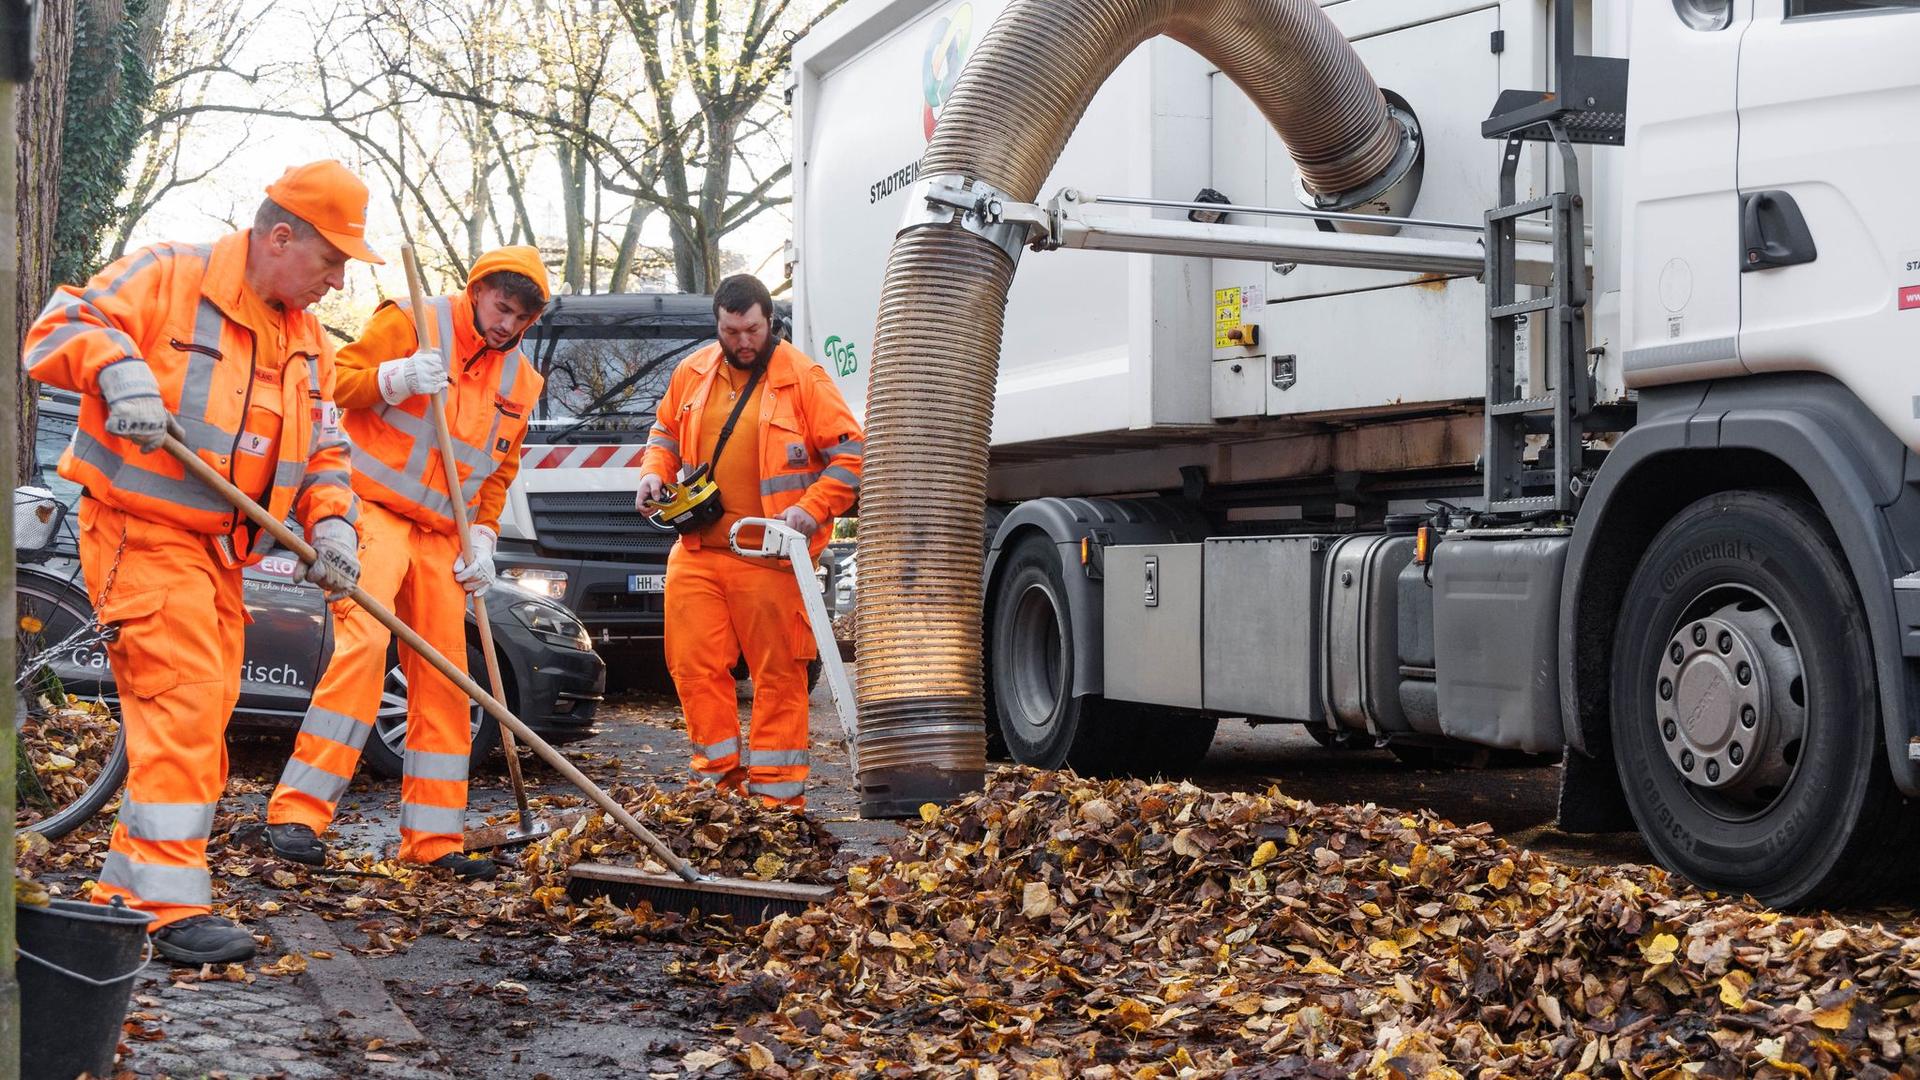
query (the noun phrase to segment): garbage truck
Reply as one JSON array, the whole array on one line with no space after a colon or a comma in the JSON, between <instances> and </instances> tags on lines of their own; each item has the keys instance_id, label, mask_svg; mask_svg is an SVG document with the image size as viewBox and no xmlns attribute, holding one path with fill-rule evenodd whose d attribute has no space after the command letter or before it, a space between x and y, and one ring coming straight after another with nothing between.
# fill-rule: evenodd
<instances>
[{"instance_id":1,"label":"garbage truck","mask_svg":"<svg viewBox=\"0 0 1920 1080\"><path fill-rule=\"evenodd\" d=\"M1329 21L1378 86L1390 140L1367 181L1329 193L1242 88L1248 78L1166 34L1131 45L1078 117L1037 198L921 165L937 129L956 121L955 85L1016 0L852 0L797 45L793 83L795 340L829 367L856 408L867 404L890 249L927 222L986 241L1014 265L993 374L978 642L989 739L1025 764L1178 772L1200 760L1221 720L1300 723L1325 743L1382 746L1412 761L1480 751L1562 756L1560 826L1575 833L1637 828L1658 860L1695 883L1784 905L1841 901L1910 883L1920 810L1920 385L1920 124L1920 0L1324 0L1302 16ZM863 507L861 603L878 602L883 556ZM996 58L1006 72L1063 62L1007 34ZM1043 121L1035 108L972 121L986 141ZM897 310L898 326L949 316L931 307ZM862 607L862 666L882 649ZM869 408L869 488L882 441Z\"/></svg>"}]
</instances>

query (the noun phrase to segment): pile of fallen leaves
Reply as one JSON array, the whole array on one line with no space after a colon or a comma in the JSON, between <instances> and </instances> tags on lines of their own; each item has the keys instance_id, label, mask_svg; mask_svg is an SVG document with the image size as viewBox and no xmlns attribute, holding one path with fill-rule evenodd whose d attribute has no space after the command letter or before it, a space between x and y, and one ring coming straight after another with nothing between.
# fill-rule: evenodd
<instances>
[{"instance_id":1,"label":"pile of fallen leaves","mask_svg":"<svg viewBox=\"0 0 1920 1080\"><path fill-rule=\"evenodd\" d=\"M846 892L827 907L767 924L760 943L721 956L716 974L726 983L780 987L779 1007L749 1021L729 1044L738 1059L764 1074L912 1075L977 1070L975 1076L1491 1077L1495 1076L1920 1077L1920 926L1887 927L1778 913L1678 887L1658 870L1636 867L1567 868L1436 817L1361 806L1316 806L1278 794L1210 793L1188 785L1080 781L1070 775L1009 768L994 775L986 792L937 812L886 855L849 868Z\"/></svg>"},{"instance_id":2,"label":"pile of fallen leaves","mask_svg":"<svg viewBox=\"0 0 1920 1080\"><path fill-rule=\"evenodd\" d=\"M43 697L36 708L27 711L16 734L23 767L16 774L20 782L15 828L24 828L78 799L92 785L109 762L119 731L119 723L111 709L99 701L88 701L69 695L58 705Z\"/></svg>"}]
</instances>

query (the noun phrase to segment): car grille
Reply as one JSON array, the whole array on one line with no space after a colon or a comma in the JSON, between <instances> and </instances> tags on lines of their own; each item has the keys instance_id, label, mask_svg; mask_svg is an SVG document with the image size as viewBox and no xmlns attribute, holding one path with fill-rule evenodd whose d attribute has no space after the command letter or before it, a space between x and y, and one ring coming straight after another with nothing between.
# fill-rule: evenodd
<instances>
[{"instance_id":1,"label":"car grille","mask_svg":"<svg viewBox=\"0 0 1920 1080\"><path fill-rule=\"evenodd\" d=\"M528 492L527 497L538 544L546 550L642 557L650 561L664 557L674 543L675 533L655 528L633 510L633 491L599 491L595 492Z\"/></svg>"}]
</instances>

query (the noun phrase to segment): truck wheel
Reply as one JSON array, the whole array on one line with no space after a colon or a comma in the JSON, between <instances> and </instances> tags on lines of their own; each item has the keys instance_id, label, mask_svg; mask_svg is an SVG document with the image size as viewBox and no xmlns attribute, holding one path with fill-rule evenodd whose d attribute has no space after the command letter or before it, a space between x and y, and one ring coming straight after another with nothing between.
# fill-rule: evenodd
<instances>
[{"instance_id":1,"label":"truck wheel","mask_svg":"<svg viewBox=\"0 0 1920 1080\"><path fill-rule=\"evenodd\" d=\"M1075 658L1071 613L1060 559L1052 544L1042 537L1030 536L1019 540L1010 552L996 592L988 676L997 726L1012 758L1018 763L1051 769L1067 766L1083 771L1103 764L1092 725L1088 699L1071 694Z\"/></svg>"},{"instance_id":2,"label":"truck wheel","mask_svg":"<svg viewBox=\"0 0 1920 1080\"><path fill-rule=\"evenodd\" d=\"M1014 762L1049 769L1065 767L1087 774L1148 772L1171 775L1187 771L1204 757L1217 727L1216 719L1178 710L1071 694L1075 661L1072 613L1060 559L1052 543L1036 535L1019 541L1010 552L995 596L988 679L993 720Z\"/></svg>"},{"instance_id":3,"label":"truck wheel","mask_svg":"<svg viewBox=\"0 0 1920 1080\"><path fill-rule=\"evenodd\" d=\"M1801 499L1775 492L1743 491L1714 494L1687 507L1655 537L1627 589L1614 640L1611 680L1612 740L1619 773L1635 822L1660 861L1700 886L1754 897L1776 906L1839 902L1889 885L1905 860L1872 858L1875 848L1911 843L1918 819L1899 797L1886 767L1868 629L1850 575L1818 510Z\"/></svg>"}]
</instances>

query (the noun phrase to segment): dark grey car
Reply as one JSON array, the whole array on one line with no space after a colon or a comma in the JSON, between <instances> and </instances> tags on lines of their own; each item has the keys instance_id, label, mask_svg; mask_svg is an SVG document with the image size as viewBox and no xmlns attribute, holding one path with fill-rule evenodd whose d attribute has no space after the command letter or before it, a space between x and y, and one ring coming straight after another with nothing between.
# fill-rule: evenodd
<instances>
[{"instance_id":1,"label":"dark grey car","mask_svg":"<svg viewBox=\"0 0 1920 1080\"><path fill-rule=\"evenodd\" d=\"M485 595L509 708L549 742L571 742L592 735L594 715L605 688L605 667L579 621L562 606L503 582ZM294 578L295 559L272 555L244 572L245 603L253 621L247 628L240 697L232 719L234 730L294 731L333 649L332 624L319 589ZM77 486L57 476L53 468L77 421L77 398L61 392L44 392L36 438L38 481L66 508L65 519L44 548L18 551L19 646L22 661L91 620L91 609L78 562L73 508L80 496ZM399 776L405 736L405 679L392 652L377 728L363 755L369 767L384 776ZM63 650L46 661L68 693L111 700L115 691L102 646ZM498 726L473 707L475 765L498 745ZM468 615L468 670L483 672L474 620Z\"/></svg>"}]
</instances>

